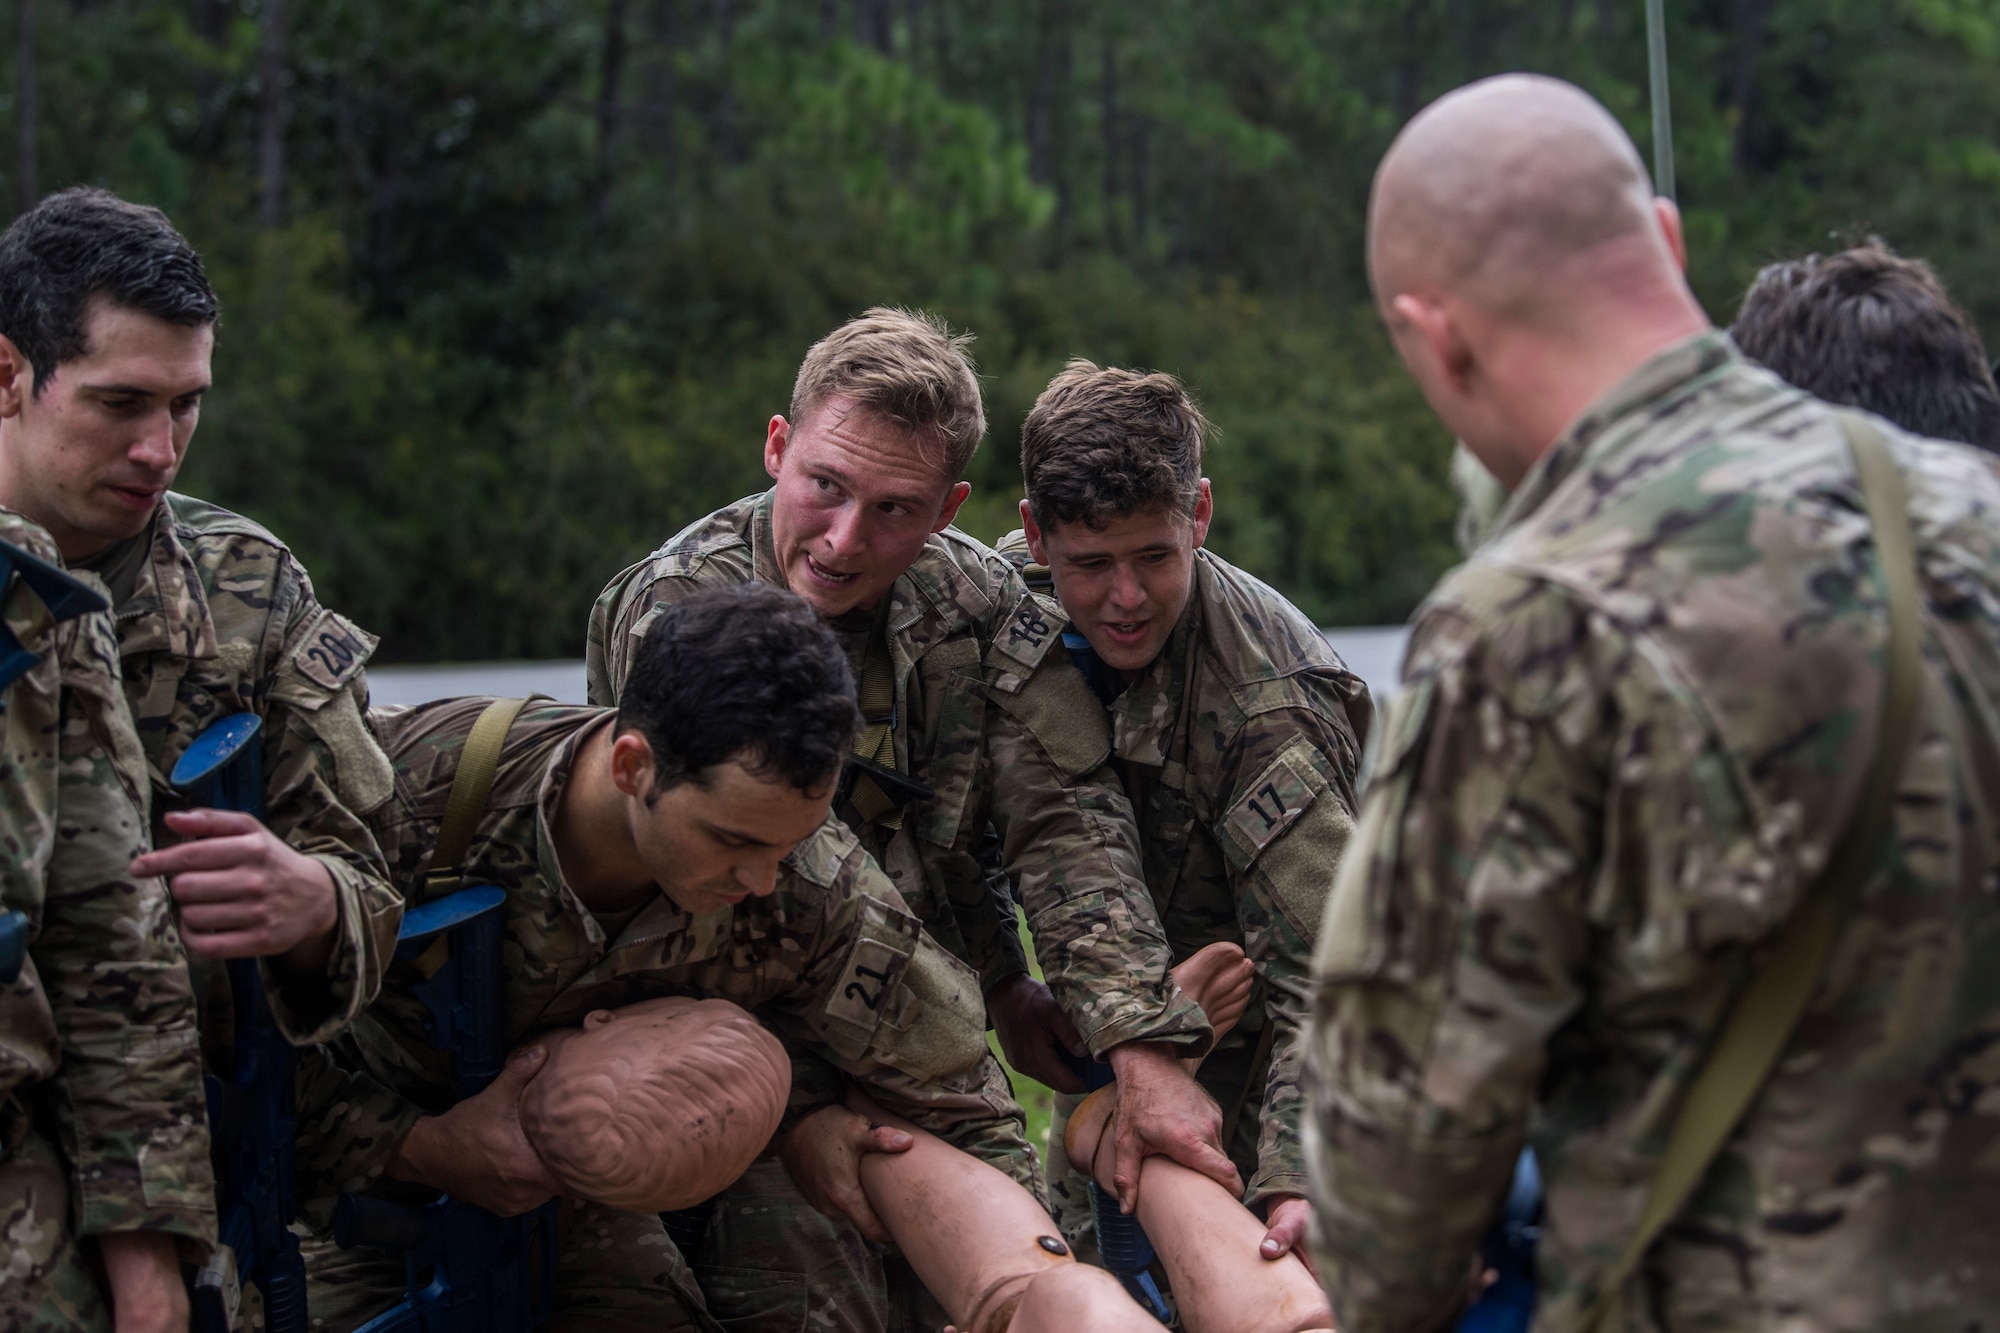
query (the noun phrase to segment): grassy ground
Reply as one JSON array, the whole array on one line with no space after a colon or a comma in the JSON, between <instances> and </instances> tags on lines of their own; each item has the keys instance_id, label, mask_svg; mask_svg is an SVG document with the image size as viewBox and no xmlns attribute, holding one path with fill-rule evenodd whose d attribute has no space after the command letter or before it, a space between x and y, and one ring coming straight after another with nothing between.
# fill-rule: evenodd
<instances>
[{"instance_id":1,"label":"grassy ground","mask_svg":"<svg viewBox=\"0 0 2000 1333\"><path fill-rule=\"evenodd\" d=\"M1053 1092L1044 1085L1014 1070L1001 1052L995 1034L988 1032L989 1045L1006 1070L1016 1098L1025 1108L1028 1141L1046 1158L1047 1143L1053 1107ZM1038 980L1043 977L1024 921L1020 926L1020 936L1032 975Z\"/></svg>"}]
</instances>

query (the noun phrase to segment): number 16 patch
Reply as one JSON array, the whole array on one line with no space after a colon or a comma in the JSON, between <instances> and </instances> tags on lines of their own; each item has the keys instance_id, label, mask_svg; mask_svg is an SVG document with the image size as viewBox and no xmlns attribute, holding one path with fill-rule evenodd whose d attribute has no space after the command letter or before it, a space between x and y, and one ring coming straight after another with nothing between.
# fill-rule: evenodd
<instances>
[{"instance_id":1,"label":"number 16 patch","mask_svg":"<svg viewBox=\"0 0 2000 1333\"><path fill-rule=\"evenodd\" d=\"M1243 864L1247 864L1296 822L1327 785L1307 757L1305 742L1295 739L1257 776L1225 818L1224 824Z\"/></svg>"}]
</instances>

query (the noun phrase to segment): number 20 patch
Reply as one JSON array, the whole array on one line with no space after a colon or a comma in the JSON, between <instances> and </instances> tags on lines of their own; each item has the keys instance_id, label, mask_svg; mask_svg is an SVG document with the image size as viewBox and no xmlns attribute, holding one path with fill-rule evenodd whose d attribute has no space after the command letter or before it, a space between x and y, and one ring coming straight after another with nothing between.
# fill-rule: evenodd
<instances>
[{"instance_id":1,"label":"number 20 patch","mask_svg":"<svg viewBox=\"0 0 2000 1333\"><path fill-rule=\"evenodd\" d=\"M1287 747L1261 772L1226 817L1226 825L1245 862L1252 860L1269 844L1289 828L1317 798L1323 784L1308 779L1318 776L1304 757L1295 754L1297 743Z\"/></svg>"}]
</instances>

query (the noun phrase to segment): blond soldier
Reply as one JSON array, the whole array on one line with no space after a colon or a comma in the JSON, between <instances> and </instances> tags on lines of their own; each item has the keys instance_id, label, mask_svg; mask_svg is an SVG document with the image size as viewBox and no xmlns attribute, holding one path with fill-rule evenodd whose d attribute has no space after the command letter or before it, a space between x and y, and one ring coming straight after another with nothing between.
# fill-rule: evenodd
<instances>
[{"instance_id":1,"label":"blond soldier","mask_svg":"<svg viewBox=\"0 0 2000 1333\"><path fill-rule=\"evenodd\" d=\"M1368 229L1374 292L1398 349L1439 416L1511 493L1492 535L1422 606L1353 845L1326 910L1309 1065L1322 1275L1345 1333L1449 1328L1524 1142L1536 1149L1546 1185L1536 1328L1614 1331L1982 1328L2000 1306L2000 1073L2000 898L2000 483L1978 454L1844 417L1749 364L1710 325L1684 282L1678 215L1650 194L1639 157L1610 114L1573 86L1516 75L1460 89L1406 126L1377 173ZM1623 1282L1613 1281L1710 1043L1842 840L1879 756L1893 792L1886 845L1862 850L1865 881L1837 919L1830 966L1734 1132ZM1876 440L1908 493L1923 644L1912 744L1899 753L1885 741L1886 543L1865 512L1855 459Z\"/></svg>"}]
</instances>

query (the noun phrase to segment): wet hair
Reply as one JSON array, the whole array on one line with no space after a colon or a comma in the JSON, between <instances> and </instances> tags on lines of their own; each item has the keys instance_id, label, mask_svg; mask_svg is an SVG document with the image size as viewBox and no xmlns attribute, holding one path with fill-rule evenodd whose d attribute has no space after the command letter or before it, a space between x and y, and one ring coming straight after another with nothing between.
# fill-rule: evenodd
<instances>
[{"instance_id":1,"label":"wet hair","mask_svg":"<svg viewBox=\"0 0 2000 1333\"><path fill-rule=\"evenodd\" d=\"M62 364L88 356L87 321L93 300L129 309L187 328L214 326L220 321L220 305L196 251L158 209L128 203L101 189L80 187L54 193L20 216L0 236L0 333L11 341L34 370L33 393L38 397Z\"/></svg>"},{"instance_id":2,"label":"wet hair","mask_svg":"<svg viewBox=\"0 0 2000 1333\"><path fill-rule=\"evenodd\" d=\"M1037 524L1044 529L1079 521L1097 528L1112 520L1161 508L1191 518L1198 504L1206 421L1182 383L1170 374L1099 367L1084 359L1073 359L1042 392L1022 427L1021 465L1028 504Z\"/></svg>"},{"instance_id":3,"label":"wet hair","mask_svg":"<svg viewBox=\"0 0 2000 1333\"><path fill-rule=\"evenodd\" d=\"M875 306L832 332L810 347L796 378L790 406L791 423L798 425L826 400L839 395L852 399L857 407L904 430L926 448L940 453L935 460L954 481L961 477L986 430L981 393L969 352L972 335L953 332L941 319L925 312Z\"/></svg>"},{"instance_id":4,"label":"wet hair","mask_svg":"<svg viewBox=\"0 0 2000 1333\"><path fill-rule=\"evenodd\" d=\"M734 759L759 778L779 777L796 790L814 790L836 777L861 722L853 676L838 640L801 598L778 586L754 584L705 590L658 612L644 634L623 690L615 724L617 733L636 732L649 742L655 762L653 797L684 782L704 783L710 769Z\"/></svg>"},{"instance_id":5,"label":"wet hair","mask_svg":"<svg viewBox=\"0 0 2000 1333\"><path fill-rule=\"evenodd\" d=\"M1976 328L1925 261L1900 257L1878 239L1849 250L1766 266L1752 283L1730 332L1743 352L1794 385L1830 403L1863 408L1916 433L2000 452L2000 393Z\"/></svg>"}]
</instances>

